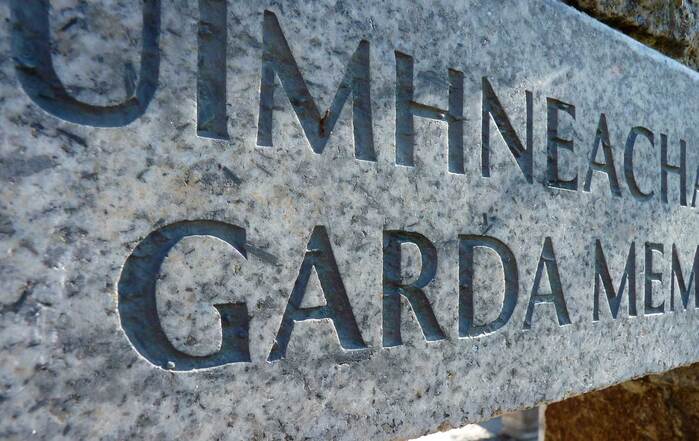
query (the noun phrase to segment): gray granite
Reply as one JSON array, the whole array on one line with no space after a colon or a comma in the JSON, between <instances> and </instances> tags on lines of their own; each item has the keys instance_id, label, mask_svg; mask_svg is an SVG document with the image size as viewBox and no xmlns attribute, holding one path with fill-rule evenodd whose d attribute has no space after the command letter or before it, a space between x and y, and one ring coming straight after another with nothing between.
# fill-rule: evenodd
<instances>
[{"instance_id":1,"label":"gray granite","mask_svg":"<svg viewBox=\"0 0 699 441\"><path fill-rule=\"evenodd\" d=\"M392 440L410 438L699 361L699 318L692 284L686 309L672 277L673 244L687 284L695 250L697 154L697 74L554 0L433 2L275 1L228 2L217 0L163 2L145 1L145 32L140 2L123 0L55 1L42 22L43 0L4 0L0 6L0 128L0 439ZM612 289L618 289L632 243L635 249L636 316L630 315L628 285L615 318L598 275L608 265ZM605 113L618 187L597 170L586 192L587 173L601 115ZM666 203L661 185L661 134L666 134L670 164L680 164L680 139L686 140L686 204L681 204L679 174L669 168ZM496 116L489 124L490 165L482 165L482 108ZM526 161L527 96L531 96L532 163ZM559 181L546 175L556 150L558 144ZM414 64L414 96L410 98L410 56ZM638 134L635 144L626 142L633 126ZM471 263L469 244L490 244L476 249ZM602 140L595 161L604 163ZM468 316L471 291L474 317Z\"/></svg>"}]
</instances>

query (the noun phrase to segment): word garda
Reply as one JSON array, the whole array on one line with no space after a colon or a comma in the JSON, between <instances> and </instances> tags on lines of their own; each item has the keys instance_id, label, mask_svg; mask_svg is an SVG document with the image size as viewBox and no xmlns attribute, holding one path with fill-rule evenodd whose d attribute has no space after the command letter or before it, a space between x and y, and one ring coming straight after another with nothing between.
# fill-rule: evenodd
<instances>
[{"instance_id":1,"label":"word garda","mask_svg":"<svg viewBox=\"0 0 699 441\"><path fill-rule=\"evenodd\" d=\"M213 367L235 362L250 362L248 335L250 319L246 303L214 304L221 317L222 343L219 352L203 357L194 357L177 350L169 341L160 323L156 305L156 282L160 268L170 249L185 237L200 235L216 237L228 243L242 256L246 256L246 233L243 228L218 221L183 221L163 227L152 233L138 244L126 262L118 285L120 318L126 334L138 352L152 363L173 370L188 370ZM496 238L482 235L460 235L458 249L458 338L474 338L497 331L508 323L519 300L519 277L516 257L507 245ZM284 359L295 323L308 320L329 319L334 326L341 346L346 350L368 350L358 326L337 265L325 226L316 226L312 231L299 272L290 294L268 361ZM446 327L439 323L423 290L434 279L437 268L437 249L426 236L413 232L391 230L383 232L383 347L401 346L401 296L407 301L427 341L447 340ZM614 320L619 316L623 293L628 292L628 316L636 316L636 243L631 244L622 277L617 285L610 273L601 241L595 240L595 264L592 320L598 320L604 297ZM474 255L477 248L487 248L496 253L502 264L505 287L504 298L497 318L486 324L474 324ZM531 329L535 306L548 302L554 306L560 327L571 324L552 238L545 237L528 303L523 329ZM677 248L672 243L672 289L669 310L687 310L690 305L692 284L695 309L699 303L699 286L694 279L699 269L699 253L695 253L688 277L683 272ZM655 302L653 282L662 281L663 277L655 258L663 255L663 244L645 243L645 282L643 315L665 313L665 301ZM401 277L401 246L407 243L417 246L421 257L420 273L412 282L404 283ZM313 268L318 275L325 302L325 306L301 307ZM541 286L544 274L548 279L548 286ZM673 291L677 284L679 297Z\"/></svg>"}]
</instances>

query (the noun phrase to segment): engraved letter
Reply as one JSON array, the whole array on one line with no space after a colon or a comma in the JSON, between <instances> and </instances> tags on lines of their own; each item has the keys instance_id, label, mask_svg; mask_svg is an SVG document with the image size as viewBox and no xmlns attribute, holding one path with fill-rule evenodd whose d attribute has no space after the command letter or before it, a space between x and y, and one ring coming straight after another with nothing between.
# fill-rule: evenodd
<instances>
[{"instance_id":1,"label":"engraved letter","mask_svg":"<svg viewBox=\"0 0 699 441\"><path fill-rule=\"evenodd\" d=\"M401 296L407 299L427 341L433 341L444 340L446 337L439 324L423 289L427 285L432 281L435 276L437 267L437 251L433 244L425 237L417 233L398 231L385 231L383 243L384 260L383 265L383 347L389 347L402 345L401 328ZM403 284L401 278L401 247L402 243L412 243L418 247L421 257L421 270L417 279L409 284Z\"/></svg>"},{"instance_id":2,"label":"engraved letter","mask_svg":"<svg viewBox=\"0 0 699 441\"><path fill-rule=\"evenodd\" d=\"M79 101L70 95L63 85L54 69L51 52L49 17L49 0L11 0L10 5L13 19L12 34L12 48L17 76L25 92L37 105L47 112L57 117L73 123L101 127L118 127L127 125L143 114L154 95L157 86L159 69L160 0L143 0L143 17L141 66L137 85L126 93L130 96L120 104L105 106L96 106Z\"/></svg>"},{"instance_id":3,"label":"engraved letter","mask_svg":"<svg viewBox=\"0 0 699 441\"><path fill-rule=\"evenodd\" d=\"M658 306L653 305L653 283L654 281L662 283L662 273L658 272L654 272L653 265L653 253L656 252L663 254L663 244L645 242L645 273L644 310L645 315L661 314L664 313L665 300Z\"/></svg>"},{"instance_id":4,"label":"engraved letter","mask_svg":"<svg viewBox=\"0 0 699 441\"><path fill-rule=\"evenodd\" d=\"M525 149L510 120L487 78L483 76L482 81L482 150L481 165L483 177L490 177L490 117L491 117L528 182L533 183L533 93L526 90L526 107L527 111L526 128L526 140L527 148Z\"/></svg>"},{"instance_id":5,"label":"engraved letter","mask_svg":"<svg viewBox=\"0 0 699 441\"><path fill-rule=\"evenodd\" d=\"M197 132L198 136L224 140L228 139L226 111L226 92L227 4L227 0L199 0L198 53L197 102Z\"/></svg>"},{"instance_id":6,"label":"engraved letter","mask_svg":"<svg viewBox=\"0 0 699 441\"><path fill-rule=\"evenodd\" d=\"M564 139L559 136L559 111L566 112L575 120L575 108L574 106L552 98L547 98L547 186L575 191L577 188L578 178L577 173L573 178L568 180L562 179L559 175L559 147L574 153L574 141L571 139Z\"/></svg>"},{"instance_id":7,"label":"engraved letter","mask_svg":"<svg viewBox=\"0 0 699 441\"><path fill-rule=\"evenodd\" d=\"M629 316L637 316L636 303L635 244L632 241L626 263L624 272L621 279L618 292L614 288L600 240L595 240L595 277L594 300L593 321L599 321L599 311L600 281L604 288L613 319L617 318L621 302L626 284L628 283L628 310Z\"/></svg>"},{"instance_id":8,"label":"engraved letter","mask_svg":"<svg viewBox=\"0 0 699 441\"><path fill-rule=\"evenodd\" d=\"M518 289L518 271L515 257L508 247L502 242L492 237L473 235L464 235L459 237L459 337L475 337L491 333L503 327L511 317L517 303ZM490 248L498 254L503 266L505 289L503 302L499 316L493 321L487 324L479 325L474 325L474 294L473 289L474 267L474 250L479 247Z\"/></svg>"},{"instance_id":9,"label":"engraved letter","mask_svg":"<svg viewBox=\"0 0 699 441\"><path fill-rule=\"evenodd\" d=\"M279 78L313 151L317 154L322 153L344 105L351 92L353 96L353 116L355 155L358 160L376 161L373 137L370 89L369 50L369 42L363 39L352 56L330 108L322 116L310 92L274 13L265 10L263 28L263 55L257 142L258 146L272 146L272 131L275 73Z\"/></svg>"},{"instance_id":10,"label":"engraved letter","mask_svg":"<svg viewBox=\"0 0 699 441\"><path fill-rule=\"evenodd\" d=\"M694 287L695 308L699 308L699 285L695 279L695 275L699 273L699 247L696 248L694 257L689 277L686 282L682 272L681 265L676 247L673 243L672 254L672 269L671 292L671 310L675 312L675 282L676 280L684 309L685 311L688 307L690 295L690 289L693 283Z\"/></svg>"},{"instance_id":11,"label":"engraved letter","mask_svg":"<svg viewBox=\"0 0 699 441\"><path fill-rule=\"evenodd\" d=\"M552 303L556 310L558 321L560 326L569 325L571 321L564 297L563 290L551 238L546 236L540 259L538 265L526 314L524 325L524 329L531 329L532 319L535 305L541 303ZM540 285L544 267L546 268L547 274L549 281L551 292L543 294L539 293Z\"/></svg>"},{"instance_id":12,"label":"engraved letter","mask_svg":"<svg viewBox=\"0 0 699 441\"><path fill-rule=\"evenodd\" d=\"M616 196L621 196L621 192L614 161L607 122L606 116L603 112L600 117L593 148L590 158L588 169L583 190L588 193L591 188L591 180L594 172L601 172L607 174L612 194ZM604 156L604 162L598 162L596 158L601 144Z\"/></svg>"},{"instance_id":13,"label":"engraved letter","mask_svg":"<svg viewBox=\"0 0 699 441\"><path fill-rule=\"evenodd\" d=\"M637 138L640 134L649 140L652 147L654 147L654 133L643 127L638 126L631 129L627 138L625 149L624 162L624 169L626 180L632 195L639 200L649 200L653 195L655 191L643 192L640 188L635 178L633 163L633 155Z\"/></svg>"},{"instance_id":14,"label":"engraved letter","mask_svg":"<svg viewBox=\"0 0 699 441\"><path fill-rule=\"evenodd\" d=\"M340 345L344 349L362 349L366 348L357 324L341 278L337 264L334 257L327 231L324 226L316 226L312 232L302 264L284 313L274 344L268 357L268 361L280 360L286 356L286 350L291 337L295 322L309 320L330 319L334 325L338 336ZM307 308L301 307L313 267L315 268L327 305Z\"/></svg>"},{"instance_id":15,"label":"engraved letter","mask_svg":"<svg viewBox=\"0 0 699 441\"><path fill-rule=\"evenodd\" d=\"M680 162L679 166L673 165L668 163L667 140L667 135L661 133L661 196L664 203L668 203L668 173L675 173L679 175L680 181L680 204L683 206L687 206L686 190L687 186L686 159L686 142L680 138Z\"/></svg>"},{"instance_id":16,"label":"engraved letter","mask_svg":"<svg viewBox=\"0 0 699 441\"><path fill-rule=\"evenodd\" d=\"M696 209L697 195L698 191L699 193L699 167L697 167L693 192L692 201L692 207Z\"/></svg>"},{"instance_id":17,"label":"engraved letter","mask_svg":"<svg viewBox=\"0 0 699 441\"><path fill-rule=\"evenodd\" d=\"M416 116L448 122L448 169L450 173L464 174L463 141L463 87L464 77L462 72L452 69L448 70L449 86L449 110L445 110L415 102L414 97L414 62L411 56L395 51L396 61L396 164L408 166L414 166L414 150L415 138L413 117Z\"/></svg>"},{"instance_id":18,"label":"engraved letter","mask_svg":"<svg viewBox=\"0 0 699 441\"><path fill-rule=\"evenodd\" d=\"M214 367L236 362L250 362L248 343L249 319L245 303L230 303L213 305L221 316L222 340L220 351L206 356L192 356L179 351L169 341L160 323L156 303L156 283L161 266L171 248L185 237L201 235L215 237L226 242L236 249L242 256L246 257L245 243L246 237L245 230L237 226L215 221L199 220L178 222L161 228L151 233L139 243L124 264L118 284L118 307L121 324L127 337L137 352L153 364L170 370L181 371Z\"/></svg>"}]
</instances>

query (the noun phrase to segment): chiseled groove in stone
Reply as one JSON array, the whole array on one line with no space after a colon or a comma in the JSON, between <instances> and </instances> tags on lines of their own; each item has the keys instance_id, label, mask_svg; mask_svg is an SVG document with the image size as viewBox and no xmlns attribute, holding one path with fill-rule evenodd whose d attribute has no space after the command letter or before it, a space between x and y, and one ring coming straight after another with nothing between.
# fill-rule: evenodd
<instances>
[{"instance_id":1,"label":"chiseled groove in stone","mask_svg":"<svg viewBox=\"0 0 699 441\"><path fill-rule=\"evenodd\" d=\"M228 60L209 67L226 68L226 101L210 108L216 115L216 139L197 137L198 50L199 8L212 2L166 2L161 16L159 86L145 113L127 126L106 129L66 122L44 112L21 87L9 52L0 65L0 251L0 297L0 437L14 439L240 439L385 440L402 439L584 392L698 360L698 317L691 288L669 302L672 262L677 251L685 275L696 248L697 209L694 201L699 134L696 123L697 74L556 1L301 2L289 0L238 2L227 8ZM100 62L118 41L110 25L77 36L80 19L54 24L56 71L75 75L80 68L82 93L97 99L107 92L99 74L120 59ZM104 24L142 12L133 4L105 0L80 3ZM664 140L673 165L680 161L681 140L687 141L687 202L678 197L679 169L666 163L669 185L660 185ZM593 146L614 156L618 186L599 170L585 174ZM201 336L221 335L228 343L187 352L197 342L177 332L190 326ZM635 280L636 308L629 308L630 284L620 283L625 272ZM178 294L197 305L193 313L167 297ZM10 51L10 31L0 32L0 47ZM141 43L127 38L128 52L141 53ZM396 134L405 136L401 155L396 155ZM8 8L0 8L0 21L12 23ZM73 58L62 56L76 46L85 48ZM396 87L396 64L402 65L400 87ZM52 17L66 12L56 5Z\"/></svg>"}]
</instances>

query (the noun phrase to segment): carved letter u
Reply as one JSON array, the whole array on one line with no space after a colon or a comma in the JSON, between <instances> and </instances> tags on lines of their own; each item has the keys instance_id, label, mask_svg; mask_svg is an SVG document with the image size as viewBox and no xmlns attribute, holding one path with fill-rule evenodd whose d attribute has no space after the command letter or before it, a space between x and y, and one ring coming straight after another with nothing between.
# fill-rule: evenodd
<instances>
[{"instance_id":1,"label":"carved letter u","mask_svg":"<svg viewBox=\"0 0 699 441\"><path fill-rule=\"evenodd\" d=\"M130 97L121 103L107 106L96 106L79 101L68 93L57 75L52 63L49 19L49 0L11 0L12 24L12 48L17 76L24 90L35 103L50 114L73 123L101 127L119 127L129 124L144 113L154 94L158 83L159 67L160 0L143 0L143 19L141 63L138 82Z\"/></svg>"}]
</instances>

